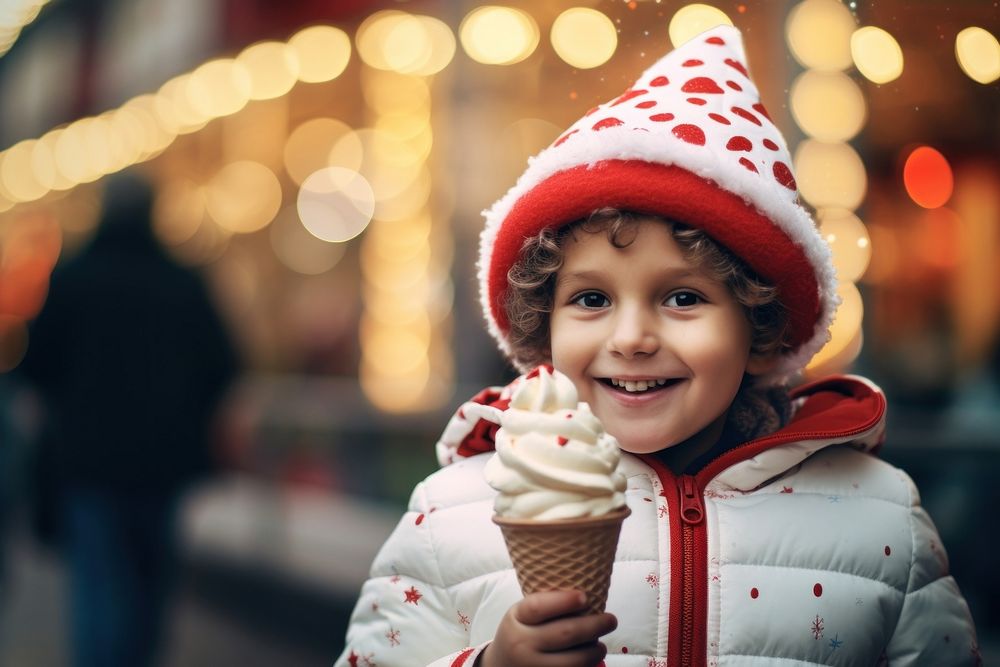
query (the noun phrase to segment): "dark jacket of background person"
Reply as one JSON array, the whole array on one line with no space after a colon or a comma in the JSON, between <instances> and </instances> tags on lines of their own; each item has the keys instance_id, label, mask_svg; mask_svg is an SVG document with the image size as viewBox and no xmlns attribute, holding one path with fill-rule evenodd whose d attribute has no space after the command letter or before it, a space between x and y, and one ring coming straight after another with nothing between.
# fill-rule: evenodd
<instances>
[{"instance_id":1,"label":"dark jacket of background person","mask_svg":"<svg viewBox=\"0 0 1000 667\"><path fill-rule=\"evenodd\" d=\"M41 393L48 408L43 457L51 459L57 483L125 493L173 493L211 470L213 457L207 440L210 421L236 366L230 342L200 278L168 257L153 236L150 224L152 193L148 185L136 177L121 176L109 183L105 215L92 244L55 271L46 303L33 326L21 371Z\"/></svg>"}]
</instances>

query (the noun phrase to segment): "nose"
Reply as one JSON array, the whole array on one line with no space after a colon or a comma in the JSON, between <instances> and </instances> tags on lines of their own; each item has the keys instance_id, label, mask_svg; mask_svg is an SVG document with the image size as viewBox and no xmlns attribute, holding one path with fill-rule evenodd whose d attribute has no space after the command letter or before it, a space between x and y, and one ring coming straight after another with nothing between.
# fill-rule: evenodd
<instances>
[{"instance_id":1,"label":"nose","mask_svg":"<svg viewBox=\"0 0 1000 667\"><path fill-rule=\"evenodd\" d=\"M660 339L656 327L655 316L639 306L626 306L618 307L613 320L612 328L607 343L607 348L609 352L627 359L651 355L658 351L660 347Z\"/></svg>"}]
</instances>

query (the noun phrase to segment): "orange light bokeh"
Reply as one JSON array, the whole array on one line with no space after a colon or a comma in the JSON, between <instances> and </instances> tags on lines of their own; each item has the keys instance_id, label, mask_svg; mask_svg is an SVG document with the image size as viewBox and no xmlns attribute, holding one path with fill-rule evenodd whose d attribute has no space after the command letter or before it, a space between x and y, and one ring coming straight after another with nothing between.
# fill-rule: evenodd
<instances>
[{"instance_id":1,"label":"orange light bokeh","mask_svg":"<svg viewBox=\"0 0 1000 667\"><path fill-rule=\"evenodd\" d=\"M920 146L911 152L905 162L903 169L903 181L907 192L913 201L923 208L934 209L945 205L953 194L954 182L952 170L948 160L937 150L928 146Z\"/></svg>"}]
</instances>

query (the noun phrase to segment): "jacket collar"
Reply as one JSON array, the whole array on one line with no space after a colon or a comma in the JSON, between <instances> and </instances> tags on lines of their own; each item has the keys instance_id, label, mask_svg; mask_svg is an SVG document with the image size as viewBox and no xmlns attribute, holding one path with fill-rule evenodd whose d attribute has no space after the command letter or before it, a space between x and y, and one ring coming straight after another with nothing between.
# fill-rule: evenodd
<instances>
[{"instance_id":1,"label":"jacket collar","mask_svg":"<svg viewBox=\"0 0 1000 667\"><path fill-rule=\"evenodd\" d=\"M788 424L777 432L747 442L727 451L706 465L696 475L701 485L740 491L750 491L787 471L822 449L847 443L861 451L876 453L884 441L886 402L882 391L871 382L858 376L831 376L799 387L791 392L795 412Z\"/></svg>"}]
</instances>

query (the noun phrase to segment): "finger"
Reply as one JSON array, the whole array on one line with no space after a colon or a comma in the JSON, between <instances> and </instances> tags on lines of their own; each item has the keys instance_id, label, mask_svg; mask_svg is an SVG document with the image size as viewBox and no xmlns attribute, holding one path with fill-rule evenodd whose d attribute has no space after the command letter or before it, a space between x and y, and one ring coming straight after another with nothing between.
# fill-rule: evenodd
<instances>
[{"instance_id":1,"label":"finger","mask_svg":"<svg viewBox=\"0 0 1000 667\"><path fill-rule=\"evenodd\" d=\"M537 654L533 658L531 663L533 667L598 667L607 654L607 647L602 642L592 642L592 643L563 651Z\"/></svg>"},{"instance_id":2,"label":"finger","mask_svg":"<svg viewBox=\"0 0 1000 667\"><path fill-rule=\"evenodd\" d=\"M582 611L586 605L586 597L580 590L560 590L531 593L515 606L514 618L519 622L526 625L536 625L553 619Z\"/></svg>"},{"instance_id":3,"label":"finger","mask_svg":"<svg viewBox=\"0 0 1000 667\"><path fill-rule=\"evenodd\" d=\"M595 644L600 637L614 630L617 626L617 620L612 614L603 613L592 615L563 617L536 627L537 634L535 644L540 651L561 651Z\"/></svg>"}]
</instances>

